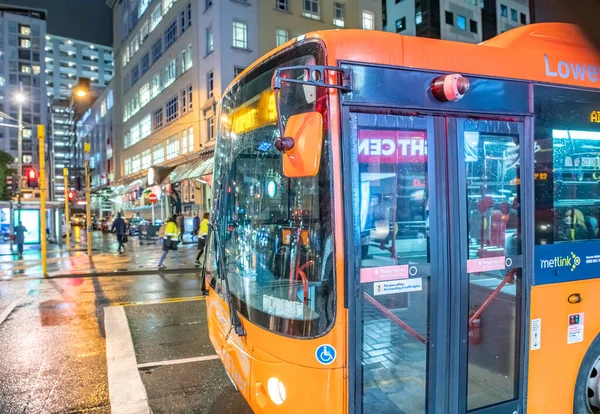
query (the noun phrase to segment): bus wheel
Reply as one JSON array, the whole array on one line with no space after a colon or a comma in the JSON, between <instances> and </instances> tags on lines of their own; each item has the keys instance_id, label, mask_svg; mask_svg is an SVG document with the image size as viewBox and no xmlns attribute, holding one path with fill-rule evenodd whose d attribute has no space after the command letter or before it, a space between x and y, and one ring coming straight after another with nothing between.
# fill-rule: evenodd
<instances>
[{"instance_id":1,"label":"bus wheel","mask_svg":"<svg viewBox=\"0 0 600 414\"><path fill-rule=\"evenodd\" d=\"M595 338L590 346L581 364L577 378L575 389L573 412L575 414L600 414L600 335Z\"/></svg>"}]
</instances>

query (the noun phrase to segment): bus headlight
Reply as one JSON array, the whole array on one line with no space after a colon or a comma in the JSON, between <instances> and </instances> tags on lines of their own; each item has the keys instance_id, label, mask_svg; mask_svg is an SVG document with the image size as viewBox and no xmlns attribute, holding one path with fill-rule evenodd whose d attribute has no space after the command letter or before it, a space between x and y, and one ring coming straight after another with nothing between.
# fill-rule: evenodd
<instances>
[{"instance_id":1,"label":"bus headlight","mask_svg":"<svg viewBox=\"0 0 600 414\"><path fill-rule=\"evenodd\" d=\"M269 396L273 402L277 405L282 405L286 398L286 390L284 385L278 378L272 377L268 380L267 387Z\"/></svg>"}]
</instances>

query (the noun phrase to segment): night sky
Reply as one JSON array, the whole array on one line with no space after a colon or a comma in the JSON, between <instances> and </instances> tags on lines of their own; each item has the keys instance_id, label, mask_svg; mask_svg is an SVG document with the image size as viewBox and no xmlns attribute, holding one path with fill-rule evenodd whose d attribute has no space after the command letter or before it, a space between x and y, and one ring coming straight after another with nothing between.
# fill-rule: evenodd
<instances>
[{"instance_id":1,"label":"night sky","mask_svg":"<svg viewBox=\"0 0 600 414\"><path fill-rule=\"evenodd\" d=\"M112 9L105 5L105 0L0 0L0 4L4 4L42 9L47 10L47 31L48 33L83 41L110 46L112 46Z\"/></svg>"}]
</instances>

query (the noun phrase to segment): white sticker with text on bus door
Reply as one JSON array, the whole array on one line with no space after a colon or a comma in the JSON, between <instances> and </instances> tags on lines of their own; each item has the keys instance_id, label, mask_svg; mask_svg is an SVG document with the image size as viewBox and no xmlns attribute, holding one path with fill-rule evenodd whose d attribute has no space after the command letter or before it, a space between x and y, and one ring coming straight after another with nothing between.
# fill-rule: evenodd
<instances>
[{"instance_id":1,"label":"white sticker with text on bus door","mask_svg":"<svg viewBox=\"0 0 600 414\"><path fill-rule=\"evenodd\" d=\"M584 336L584 313L569 314L568 327L567 343L570 344L576 343L583 342Z\"/></svg>"},{"instance_id":2,"label":"white sticker with text on bus door","mask_svg":"<svg viewBox=\"0 0 600 414\"><path fill-rule=\"evenodd\" d=\"M541 347L541 318L537 318L539 319L533 319L531 322L531 345L530 349L533 351L534 350L539 350Z\"/></svg>"},{"instance_id":3,"label":"white sticker with text on bus door","mask_svg":"<svg viewBox=\"0 0 600 414\"><path fill-rule=\"evenodd\" d=\"M374 283L374 295L380 295L402 293L420 291L422 290L422 278L414 278L410 279L396 280L377 282Z\"/></svg>"}]
</instances>

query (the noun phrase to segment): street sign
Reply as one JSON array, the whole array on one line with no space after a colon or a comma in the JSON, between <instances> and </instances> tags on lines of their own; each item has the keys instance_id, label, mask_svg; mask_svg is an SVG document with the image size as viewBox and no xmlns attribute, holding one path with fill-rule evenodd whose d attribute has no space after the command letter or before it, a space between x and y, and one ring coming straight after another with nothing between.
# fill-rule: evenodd
<instances>
[{"instance_id":1,"label":"street sign","mask_svg":"<svg viewBox=\"0 0 600 414\"><path fill-rule=\"evenodd\" d=\"M150 193L148 197L148 201L153 204L157 202L158 201L158 197L154 193Z\"/></svg>"}]
</instances>

